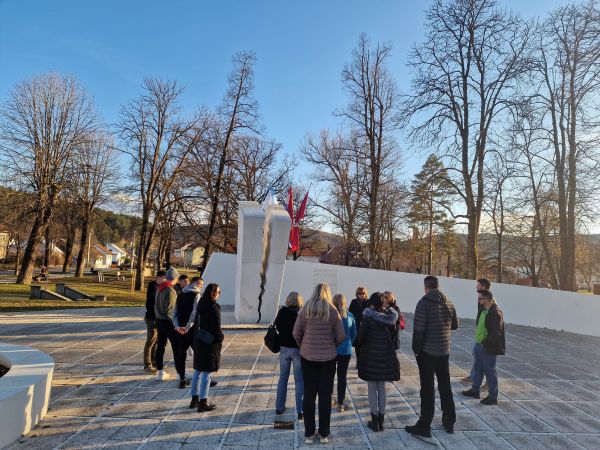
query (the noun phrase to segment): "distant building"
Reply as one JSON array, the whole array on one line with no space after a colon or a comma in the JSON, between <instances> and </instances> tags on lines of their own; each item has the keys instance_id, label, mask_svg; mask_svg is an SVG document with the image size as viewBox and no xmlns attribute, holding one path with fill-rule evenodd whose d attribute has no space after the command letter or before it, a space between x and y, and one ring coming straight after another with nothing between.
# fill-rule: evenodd
<instances>
[{"instance_id":1,"label":"distant building","mask_svg":"<svg viewBox=\"0 0 600 450\"><path fill-rule=\"evenodd\" d=\"M185 267L192 267L200 265L202 262L204 254L204 246L194 246L188 245L186 249L184 250L183 255L183 263Z\"/></svg>"},{"instance_id":2,"label":"distant building","mask_svg":"<svg viewBox=\"0 0 600 450\"><path fill-rule=\"evenodd\" d=\"M7 255L8 246L9 242L9 236L8 232L4 231L5 230L0 229L0 259L5 259Z\"/></svg>"},{"instance_id":3,"label":"distant building","mask_svg":"<svg viewBox=\"0 0 600 450\"><path fill-rule=\"evenodd\" d=\"M92 267L98 269L111 268L114 256L111 250L110 250L105 246L99 243L95 243L92 247L91 256Z\"/></svg>"},{"instance_id":4,"label":"distant building","mask_svg":"<svg viewBox=\"0 0 600 450\"><path fill-rule=\"evenodd\" d=\"M297 261L316 262L320 262L321 254L316 251L310 247L306 247L308 248L304 248L299 252L300 256L296 259ZM293 253L288 249L287 258L289 260L293 259Z\"/></svg>"},{"instance_id":5,"label":"distant building","mask_svg":"<svg viewBox=\"0 0 600 450\"><path fill-rule=\"evenodd\" d=\"M339 265L344 265L345 260L346 246L342 245L338 245L331 248L320 257L320 263ZM351 253L349 261L349 266L356 267L368 267L368 261L363 257L361 252L359 248L351 249Z\"/></svg>"},{"instance_id":6,"label":"distant building","mask_svg":"<svg viewBox=\"0 0 600 450\"><path fill-rule=\"evenodd\" d=\"M112 243L108 243L104 246L112 253L112 261L111 261L113 265L117 266L123 263L125 259L129 259L130 257L129 253L118 246Z\"/></svg>"}]
</instances>

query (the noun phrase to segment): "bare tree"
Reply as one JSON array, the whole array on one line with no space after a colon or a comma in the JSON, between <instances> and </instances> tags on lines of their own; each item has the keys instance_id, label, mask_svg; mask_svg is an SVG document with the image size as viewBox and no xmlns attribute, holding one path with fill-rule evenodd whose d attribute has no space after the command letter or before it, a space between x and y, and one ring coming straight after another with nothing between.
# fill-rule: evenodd
<instances>
[{"instance_id":1,"label":"bare tree","mask_svg":"<svg viewBox=\"0 0 600 450\"><path fill-rule=\"evenodd\" d=\"M380 219L378 213L378 203L380 199L380 191L383 185L393 179L400 161L393 133L397 126L398 95L396 85L388 70L387 65L391 52L391 43L378 44L372 48L370 41L365 34L360 34L358 45L353 51L351 60L342 71L342 83L350 102L336 113L349 124L360 145L356 147L364 165L363 169L367 177L366 203L367 215L369 263L370 267L375 267L379 248L379 237Z\"/></svg>"},{"instance_id":2,"label":"bare tree","mask_svg":"<svg viewBox=\"0 0 600 450\"><path fill-rule=\"evenodd\" d=\"M117 127L117 131L126 147L125 152L132 157L132 174L137 184L135 188L140 197L142 222L137 244L135 266L136 270L135 289L141 291L144 281L144 270L159 217L168 201L170 192L176 180L181 174L191 150L197 143L203 129L201 125L202 113L187 120L179 116L180 110L177 102L183 90L176 82L159 79L145 79L140 96L123 106L121 112L121 120Z\"/></svg>"},{"instance_id":3,"label":"bare tree","mask_svg":"<svg viewBox=\"0 0 600 450\"><path fill-rule=\"evenodd\" d=\"M414 48L409 61L415 72L412 82L413 92L405 98L403 116L405 123L410 125L409 134L416 143L425 147L436 146L455 178L456 189L464 205L464 214L458 215L467 220L467 277L476 278L478 270L478 236L484 199L485 176L484 171L489 139L501 115L512 103L513 87L526 71L531 28L524 25L518 17L500 10L495 0L436 0L427 13L425 41Z\"/></svg>"},{"instance_id":4,"label":"bare tree","mask_svg":"<svg viewBox=\"0 0 600 450\"><path fill-rule=\"evenodd\" d=\"M232 151L231 164L235 173L234 194L236 198L251 201L261 201L266 195L269 188L276 194L282 193L288 185L289 177L296 164L294 158L286 157L279 159L282 145L274 140L265 140L255 136L242 135L236 138Z\"/></svg>"},{"instance_id":5,"label":"bare tree","mask_svg":"<svg viewBox=\"0 0 600 450\"><path fill-rule=\"evenodd\" d=\"M367 191L367 178L366 173L363 169L363 161L359 158L356 149L356 142L351 138L345 137L339 133L331 137L327 131L322 131L318 139L308 135L302 149L304 157L317 169L313 174L314 181L326 184L328 192L325 200L317 202L317 206L326 212L334 224L341 232L345 247L344 265L350 264L352 250L357 244L366 224L366 220L362 216L362 203Z\"/></svg>"},{"instance_id":6,"label":"bare tree","mask_svg":"<svg viewBox=\"0 0 600 450\"><path fill-rule=\"evenodd\" d=\"M597 116L597 99L600 92L600 10L597 0L590 0L580 4L571 4L554 10L545 22L538 50L538 78L540 82L539 90L534 96L544 107L544 123L550 148L549 157L552 161L552 168L556 178L557 202L560 225L560 265L558 273L560 288L564 290L576 290L575 270L576 260L576 237L578 218L578 207L582 202L591 201L597 189L598 157L598 133L600 123Z\"/></svg>"},{"instance_id":7,"label":"bare tree","mask_svg":"<svg viewBox=\"0 0 600 450\"><path fill-rule=\"evenodd\" d=\"M25 182L17 187L32 191L35 195L35 217L24 253L20 272L17 277L17 284L27 284L31 282L35 253L52 217L59 194L65 185L70 174L68 169L69 163L77 147L86 141L96 126L96 118L91 100L75 78L49 73L36 76L17 84L2 107L2 120L0 126L7 172L12 179Z\"/></svg>"},{"instance_id":8,"label":"bare tree","mask_svg":"<svg viewBox=\"0 0 600 450\"><path fill-rule=\"evenodd\" d=\"M219 132L215 135L215 139L212 143L212 152L217 162L216 171L214 175L214 187L209 195L210 207L208 214L208 223L204 248L204 257L200 271L204 272L212 250L214 236L217 228L217 219L227 163L230 159L235 136L242 130L254 132L259 132L258 121L258 105L252 95L253 87L253 68L256 58L253 52L240 52L233 57L233 68L229 78L229 86L217 115L217 123Z\"/></svg>"},{"instance_id":9,"label":"bare tree","mask_svg":"<svg viewBox=\"0 0 600 450\"><path fill-rule=\"evenodd\" d=\"M113 142L106 134L96 133L86 142L78 148L72 167L73 179L78 204L80 208L81 220L80 225L81 231L79 248L75 273L75 277L82 277L84 270L90 234L96 208L108 199L112 183L118 178L117 162Z\"/></svg>"}]
</instances>

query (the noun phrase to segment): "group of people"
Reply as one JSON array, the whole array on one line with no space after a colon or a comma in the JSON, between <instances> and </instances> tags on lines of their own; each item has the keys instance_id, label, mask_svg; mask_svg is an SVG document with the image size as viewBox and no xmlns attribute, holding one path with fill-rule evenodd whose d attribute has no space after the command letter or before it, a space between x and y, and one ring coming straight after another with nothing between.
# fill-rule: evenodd
<instances>
[{"instance_id":1,"label":"group of people","mask_svg":"<svg viewBox=\"0 0 600 450\"><path fill-rule=\"evenodd\" d=\"M304 421L306 444L313 444L317 438L322 444L329 442L332 407L343 413L346 409L347 376L353 347L356 355L358 377L367 383L368 396L371 418L367 425L374 432L383 431L387 400L386 383L400 380L400 366L397 353L400 347L400 332L404 327L404 319L392 292L375 292L369 296L365 287L359 287L349 307L343 294L332 295L327 283L319 283L306 303L298 292L290 292L275 318L274 325L278 333L280 370L275 406L276 414L283 414L286 408L288 380L292 367L295 381L295 409L298 419ZM168 379L163 360L167 341L171 344L180 388L186 388L191 383L184 373L189 349L193 349L193 368L190 407L202 412L215 410L216 406L208 402L209 387L217 384L210 374L219 370L222 338L220 307L217 302L222 288L213 282L203 290L203 281L199 276L189 279L172 268L166 272L159 271L155 280L149 284L146 305L147 340L144 351L145 370L154 373L161 380ZM456 416L449 370L451 332L459 327L455 306L439 288L439 280L433 275L424 278L424 295L417 304L414 316L412 345L419 371L421 404L420 417L416 424L404 427L409 434L430 438L435 406L435 378L438 384L442 413L442 423L447 433L453 433ZM498 383L496 371L496 357L505 353L504 323L502 313L493 297L489 280L481 279L477 281L478 307L472 369L469 376L461 380L472 385L462 393L465 397L480 398L480 392L487 388L488 395L480 402L485 405L498 404ZM317 428L315 416L317 397L319 422ZM337 396L333 395L337 373ZM481 386L485 376L488 385Z\"/></svg>"},{"instance_id":2,"label":"group of people","mask_svg":"<svg viewBox=\"0 0 600 450\"><path fill-rule=\"evenodd\" d=\"M203 291L203 279L198 276L190 278L186 274L179 275L175 268L165 271L158 271L156 279L149 283L147 291L145 320L147 328L147 336L144 351L144 370L157 375L157 379L166 380L170 375L164 371L164 356L167 342L170 343L174 358L176 371L179 377L179 388L184 389L191 385L191 409L197 408L198 412L213 411L217 406L208 402L209 387L215 386L217 381L211 379L211 373L219 371L222 344L224 337L221 327L221 316L220 307L217 302L221 293L221 287L215 283L208 284ZM186 377L186 365L189 349L193 349L193 374L191 378Z\"/></svg>"},{"instance_id":3,"label":"group of people","mask_svg":"<svg viewBox=\"0 0 600 450\"><path fill-rule=\"evenodd\" d=\"M317 437L321 444L329 442L331 411L336 405L339 412L346 410L347 374L353 346L356 354L358 377L367 383L368 398L371 415L368 427L375 432L383 431L386 408L386 383L400 380L400 367L396 352L400 347L399 335L404 321L392 292L375 292L370 297L364 287L358 288L349 308L343 294L332 295L327 284L323 283L316 286L309 300L305 304L300 293L291 291L273 323L279 333L280 351L280 371L276 400L276 414L282 414L285 410L288 379L292 365L294 371L296 414L305 424L305 442L312 445ZM451 345L451 331L458 328L458 319L454 305L439 288L439 280L433 275L424 278L424 295L417 304L414 317L412 347L419 370L421 406L420 417L416 424L405 426L407 432L416 436L431 437L431 428L435 407L435 379L437 379L442 411L442 421L445 431L453 434L456 415L449 370L449 357ZM478 305L475 342L473 350L474 361L470 376L462 380L472 384L471 388L463 392L463 396L479 398L484 375L488 383L488 395L480 402L485 405L497 405L498 387L496 368L496 357L505 353L503 316L490 290L490 281L481 278L477 283ZM315 423L315 403L317 396L319 417L318 432ZM337 398L333 398L335 376L337 372Z\"/></svg>"}]
</instances>

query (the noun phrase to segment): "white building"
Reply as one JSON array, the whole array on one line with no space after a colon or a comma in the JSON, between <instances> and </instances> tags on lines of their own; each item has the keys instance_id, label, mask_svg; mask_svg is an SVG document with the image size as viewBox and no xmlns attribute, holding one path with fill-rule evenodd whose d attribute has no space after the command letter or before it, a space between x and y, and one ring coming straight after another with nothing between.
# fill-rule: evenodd
<instances>
[{"instance_id":1,"label":"white building","mask_svg":"<svg viewBox=\"0 0 600 450\"><path fill-rule=\"evenodd\" d=\"M122 264L123 263L125 259L129 258L129 253L116 245L112 243L107 243L106 248L111 251L112 255L112 263L118 265Z\"/></svg>"},{"instance_id":2,"label":"white building","mask_svg":"<svg viewBox=\"0 0 600 450\"><path fill-rule=\"evenodd\" d=\"M92 261L92 266L96 269L100 269L109 268L112 266L113 256L112 252L108 248L103 245L99 243L95 243L92 248L93 252Z\"/></svg>"}]
</instances>

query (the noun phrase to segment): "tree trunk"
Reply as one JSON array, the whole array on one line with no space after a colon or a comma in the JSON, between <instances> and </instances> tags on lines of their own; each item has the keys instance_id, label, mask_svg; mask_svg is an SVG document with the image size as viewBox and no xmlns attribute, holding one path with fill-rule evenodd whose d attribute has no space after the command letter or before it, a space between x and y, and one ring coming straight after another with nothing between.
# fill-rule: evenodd
<instances>
[{"instance_id":1,"label":"tree trunk","mask_svg":"<svg viewBox=\"0 0 600 450\"><path fill-rule=\"evenodd\" d=\"M503 234L499 233L497 236L498 241L497 246L498 244L497 250L498 254L497 259L497 274L496 281L502 284L503 280Z\"/></svg>"},{"instance_id":2,"label":"tree trunk","mask_svg":"<svg viewBox=\"0 0 600 450\"><path fill-rule=\"evenodd\" d=\"M43 213L39 212L33 224L23 256L21 267L16 282L18 284L30 284L32 280L33 269L35 262L35 253L41 239L42 229Z\"/></svg>"},{"instance_id":3,"label":"tree trunk","mask_svg":"<svg viewBox=\"0 0 600 450\"><path fill-rule=\"evenodd\" d=\"M16 234L16 253L15 260L14 275L19 275L19 270L21 251L20 238L20 234Z\"/></svg>"},{"instance_id":4,"label":"tree trunk","mask_svg":"<svg viewBox=\"0 0 600 450\"><path fill-rule=\"evenodd\" d=\"M84 264L86 252L88 244L89 232L89 223L90 225L89 217L87 213L85 213L83 219L82 218L81 231L80 246L77 259L76 271L75 272L75 277L79 278L83 277L84 270L85 264Z\"/></svg>"},{"instance_id":5,"label":"tree trunk","mask_svg":"<svg viewBox=\"0 0 600 450\"><path fill-rule=\"evenodd\" d=\"M68 273L70 268L71 258L72 258L74 242L75 238L75 230L69 230L66 241L65 248L64 260L62 269L62 273Z\"/></svg>"},{"instance_id":6,"label":"tree trunk","mask_svg":"<svg viewBox=\"0 0 600 450\"><path fill-rule=\"evenodd\" d=\"M449 277L450 277L451 273L450 269L451 265L451 255L449 252L447 255L447 259L446 276Z\"/></svg>"},{"instance_id":7,"label":"tree trunk","mask_svg":"<svg viewBox=\"0 0 600 450\"><path fill-rule=\"evenodd\" d=\"M469 218L467 238L467 247L466 251L467 255L467 279L477 279L478 269L478 225L475 219L472 214L469 214Z\"/></svg>"},{"instance_id":8,"label":"tree trunk","mask_svg":"<svg viewBox=\"0 0 600 450\"><path fill-rule=\"evenodd\" d=\"M52 245L50 237L50 224L47 225L45 232L45 243L43 261L42 265L48 268L50 264L50 256Z\"/></svg>"},{"instance_id":9,"label":"tree trunk","mask_svg":"<svg viewBox=\"0 0 600 450\"><path fill-rule=\"evenodd\" d=\"M168 267L172 266L171 265L171 259L172 241L170 233L166 241L164 248L164 253L166 265ZM185 260L185 255L184 257L184 262Z\"/></svg>"},{"instance_id":10,"label":"tree trunk","mask_svg":"<svg viewBox=\"0 0 600 450\"><path fill-rule=\"evenodd\" d=\"M432 270L433 248L433 205L431 201L429 205L430 211L429 223L428 236L428 252L427 273L432 276Z\"/></svg>"},{"instance_id":11,"label":"tree trunk","mask_svg":"<svg viewBox=\"0 0 600 450\"><path fill-rule=\"evenodd\" d=\"M136 254L137 254L135 267L136 271L135 282L134 287L136 291L141 291L144 283L144 276L143 272L146 262L146 254L145 249L148 230L149 221L148 212L144 210L142 219L142 223Z\"/></svg>"}]
</instances>

